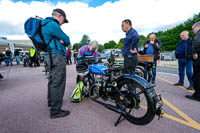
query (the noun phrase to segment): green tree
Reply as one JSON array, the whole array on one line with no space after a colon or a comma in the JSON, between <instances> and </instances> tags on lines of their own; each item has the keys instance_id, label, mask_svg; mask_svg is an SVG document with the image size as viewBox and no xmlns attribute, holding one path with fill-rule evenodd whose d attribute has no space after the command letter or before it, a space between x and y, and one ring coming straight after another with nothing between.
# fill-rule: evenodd
<instances>
[{"instance_id":1,"label":"green tree","mask_svg":"<svg viewBox=\"0 0 200 133\"><path fill-rule=\"evenodd\" d=\"M109 41L109 42L104 44L104 48L106 49L110 49L115 48L116 44L116 42L112 40L113 41Z\"/></svg>"},{"instance_id":2,"label":"green tree","mask_svg":"<svg viewBox=\"0 0 200 133\"><path fill-rule=\"evenodd\" d=\"M80 42L79 43L75 43L73 46L73 49L78 49L76 50L80 49L83 45L88 45L90 42L89 36L84 34Z\"/></svg>"},{"instance_id":3,"label":"green tree","mask_svg":"<svg viewBox=\"0 0 200 133\"><path fill-rule=\"evenodd\" d=\"M90 42L89 36L87 35L83 35L83 36L80 42L82 45L88 45Z\"/></svg>"},{"instance_id":4,"label":"green tree","mask_svg":"<svg viewBox=\"0 0 200 133\"><path fill-rule=\"evenodd\" d=\"M193 16L193 17L178 25L165 31L159 31L155 33L157 37L157 39L162 41L162 47L161 51L171 51L175 50L177 44L180 39L180 34L181 32L186 30L187 31L190 33L190 37L194 37L194 35L191 30L192 25L197 22L200 21L200 13L198 14ZM139 46L141 46L145 41L149 39L149 35L146 37L145 37L141 35L140 38Z\"/></svg>"},{"instance_id":5,"label":"green tree","mask_svg":"<svg viewBox=\"0 0 200 133\"><path fill-rule=\"evenodd\" d=\"M121 38L115 48L120 49L122 49L123 45L124 38Z\"/></svg>"},{"instance_id":6,"label":"green tree","mask_svg":"<svg viewBox=\"0 0 200 133\"><path fill-rule=\"evenodd\" d=\"M77 50L81 48L82 46L82 44L80 43L75 43L73 46L73 50L76 49Z\"/></svg>"},{"instance_id":7,"label":"green tree","mask_svg":"<svg viewBox=\"0 0 200 133\"><path fill-rule=\"evenodd\" d=\"M102 52L104 50L104 46L103 45L99 45L98 50L100 52Z\"/></svg>"},{"instance_id":8,"label":"green tree","mask_svg":"<svg viewBox=\"0 0 200 133\"><path fill-rule=\"evenodd\" d=\"M140 37L139 46L137 47L140 47L144 45L144 43L149 39L147 38L143 35L140 35Z\"/></svg>"}]
</instances>

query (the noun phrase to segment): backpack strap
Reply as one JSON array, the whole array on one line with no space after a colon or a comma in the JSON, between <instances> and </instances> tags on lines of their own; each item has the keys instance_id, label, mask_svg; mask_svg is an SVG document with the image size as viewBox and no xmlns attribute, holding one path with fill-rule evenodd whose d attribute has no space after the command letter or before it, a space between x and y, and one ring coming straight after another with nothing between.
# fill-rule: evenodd
<instances>
[{"instance_id":1,"label":"backpack strap","mask_svg":"<svg viewBox=\"0 0 200 133\"><path fill-rule=\"evenodd\" d=\"M54 42L56 50L58 50L57 44L55 39L54 38Z\"/></svg>"},{"instance_id":2,"label":"backpack strap","mask_svg":"<svg viewBox=\"0 0 200 133\"><path fill-rule=\"evenodd\" d=\"M50 45L49 45L52 40L54 39L55 40L53 36L49 41L47 45L48 45L47 48L48 54L49 52L50 62L50 69L51 71L54 65L53 64L53 62L52 55Z\"/></svg>"},{"instance_id":3,"label":"backpack strap","mask_svg":"<svg viewBox=\"0 0 200 133\"><path fill-rule=\"evenodd\" d=\"M48 44L48 46L53 39L54 39L54 42L56 50L58 50L58 49L55 38L57 37L52 37L49 42ZM42 25L43 26L44 26L53 21L55 22L58 23L58 21L56 20L52 20L52 21L48 21L48 22ZM43 37L41 35L41 39L44 41Z\"/></svg>"},{"instance_id":4,"label":"backpack strap","mask_svg":"<svg viewBox=\"0 0 200 133\"><path fill-rule=\"evenodd\" d=\"M43 42L45 43L43 36L41 32L39 32L39 34ZM40 25L41 27L40 27L42 31L42 27L44 26L51 22L50 20L49 22L48 22L43 25L42 24ZM51 40L48 42L48 46L50 44ZM41 22L40 21L40 23L41 23Z\"/></svg>"}]
</instances>

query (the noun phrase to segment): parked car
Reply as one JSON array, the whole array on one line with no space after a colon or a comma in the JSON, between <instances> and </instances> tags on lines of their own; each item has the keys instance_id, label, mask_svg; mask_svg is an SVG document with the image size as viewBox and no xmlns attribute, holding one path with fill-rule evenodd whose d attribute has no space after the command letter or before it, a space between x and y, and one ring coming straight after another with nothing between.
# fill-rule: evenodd
<instances>
[{"instance_id":1,"label":"parked car","mask_svg":"<svg viewBox=\"0 0 200 133\"><path fill-rule=\"evenodd\" d=\"M99 52L99 57L104 59L108 59L110 56L110 54L108 53L101 52L100 54Z\"/></svg>"},{"instance_id":2,"label":"parked car","mask_svg":"<svg viewBox=\"0 0 200 133\"><path fill-rule=\"evenodd\" d=\"M121 54L121 50L117 50L114 52L114 56L119 57Z\"/></svg>"}]
</instances>

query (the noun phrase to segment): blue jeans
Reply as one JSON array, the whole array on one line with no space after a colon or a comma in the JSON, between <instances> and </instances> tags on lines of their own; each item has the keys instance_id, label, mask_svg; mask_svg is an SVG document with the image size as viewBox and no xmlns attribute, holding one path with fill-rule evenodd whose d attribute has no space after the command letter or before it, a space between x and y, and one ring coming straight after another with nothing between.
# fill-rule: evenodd
<instances>
[{"instance_id":1,"label":"blue jeans","mask_svg":"<svg viewBox=\"0 0 200 133\"><path fill-rule=\"evenodd\" d=\"M157 60L154 60L152 68L152 77L151 81L154 85L155 84L156 74ZM147 79L147 73L146 66L147 68L147 63L145 63L146 65L144 69L144 78Z\"/></svg>"},{"instance_id":2,"label":"blue jeans","mask_svg":"<svg viewBox=\"0 0 200 133\"><path fill-rule=\"evenodd\" d=\"M193 86L192 75L193 75L192 68L192 60L190 59L191 60L187 60L184 58L179 58L178 60L178 64L179 78L179 83L184 84L185 70L186 67L186 72L188 80L190 84L190 86Z\"/></svg>"},{"instance_id":3,"label":"blue jeans","mask_svg":"<svg viewBox=\"0 0 200 133\"><path fill-rule=\"evenodd\" d=\"M15 56L17 64L18 66L20 63L20 57L19 56Z\"/></svg>"},{"instance_id":4,"label":"blue jeans","mask_svg":"<svg viewBox=\"0 0 200 133\"><path fill-rule=\"evenodd\" d=\"M6 63L8 67L9 63L12 65L12 57L11 56L7 56L6 59Z\"/></svg>"}]
</instances>

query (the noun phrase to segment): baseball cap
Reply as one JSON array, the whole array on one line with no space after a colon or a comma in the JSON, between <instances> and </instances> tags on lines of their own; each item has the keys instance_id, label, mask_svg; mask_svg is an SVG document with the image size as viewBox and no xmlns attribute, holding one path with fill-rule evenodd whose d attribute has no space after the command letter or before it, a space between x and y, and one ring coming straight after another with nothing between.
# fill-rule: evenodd
<instances>
[{"instance_id":1,"label":"baseball cap","mask_svg":"<svg viewBox=\"0 0 200 133\"><path fill-rule=\"evenodd\" d=\"M64 18L64 22L67 23L69 22L66 17L66 16L65 12L61 9L57 8L58 9L54 9L53 12L55 11L56 12L60 13Z\"/></svg>"}]
</instances>

